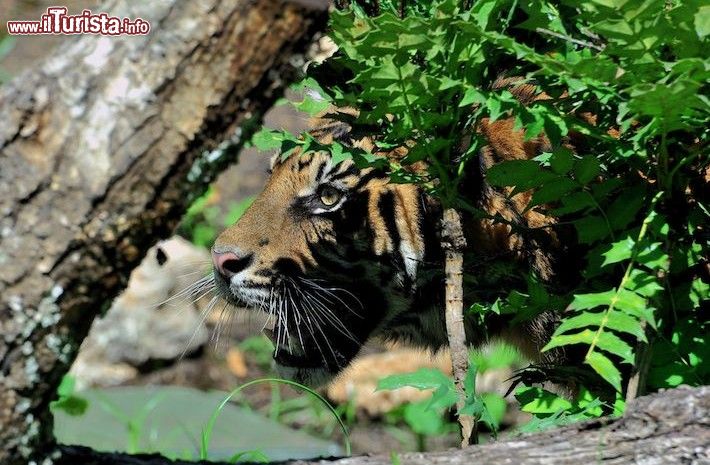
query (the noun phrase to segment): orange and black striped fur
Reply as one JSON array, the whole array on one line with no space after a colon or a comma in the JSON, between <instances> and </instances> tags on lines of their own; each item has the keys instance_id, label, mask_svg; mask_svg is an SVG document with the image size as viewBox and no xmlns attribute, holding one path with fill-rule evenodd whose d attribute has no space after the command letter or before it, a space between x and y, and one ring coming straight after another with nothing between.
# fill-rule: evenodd
<instances>
[{"instance_id":1,"label":"orange and black striped fur","mask_svg":"<svg viewBox=\"0 0 710 465\"><path fill-rule=\"evenodd\" d=\"M268 184L239 221L220 235L213 248L214 257L226 257L215 271L215 283L222 296L234 304L263 310L274 316L275 360L282 374L303 383L318 384L331 378L350 363L367 340L378 335L436 349L447 344L444 318L442 255L436 230L441 211L436 200L414 185L390 183L385 173L372 169L359 170L350 160L334 166L328 153L310 153L276 160ZM470 202L494 216L500 215L506 223L465 217L468 257L483 258L474 273L487 274L485 258L503 259L526 269L532 269L544 280L555 278L554 252L558 241L548 226L553 220L542 213L525 209L530 195L523 193L509 198L509 192L494 189L485 182L485 170L501 160L532 158L551 147L544 136L524 142L523 131L514 129L512 118L491 122L483 119L478 129L489 141L465 187ZM505 317L493 318L484 329L469 321L466 333L471 344L478 345L493 337L503 337L519 345L528 355L535 356L554 328L554 315L547 313L512 328ZM312 132L324 142L335 139L373 149L370 138L353 139L345 124L331 122ZM536 98L533 86L521 85L511 90L524 102ZM481 295L474 289L465 289L465 296ZM511 85L503 80L498 87Z\"/></svg>"}]
</instances>

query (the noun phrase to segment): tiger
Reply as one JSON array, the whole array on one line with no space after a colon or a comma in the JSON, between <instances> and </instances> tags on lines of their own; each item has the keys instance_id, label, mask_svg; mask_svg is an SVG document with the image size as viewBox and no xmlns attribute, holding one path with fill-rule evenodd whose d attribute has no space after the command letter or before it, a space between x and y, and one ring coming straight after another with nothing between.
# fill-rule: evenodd
<instances>
[{"instance_id":1,"label":"tiger","mask_svg":"<svg viewBox=\"0 0 710 465\"><path fill-rule=\"evenodd\" d=\"M265 331L274 343L273 360L279 375L305 385L320 386L332 380L353 361L366 343L379 337L437 351L448 345L444 311L444 255L438 230L443 207L436 198L417 184L393 183L384 169L360 168L350 159L334 163L331 153L320 151L274 158L266 185L237 222L220 233L211 249L216 289L223 299L234 305L264 311L273 321L273 329ZM463 213L463 224L468 256L493 258L523 270L529 270L547 282L554 281L563 250L553 228L555 219L543 212L526 208L530 193L511 194L510 190L495 188L485 180L488 168L504 160L529 159L552 149L545 134L526 141L523 129L516 129L513 116L495 120L482 119L476 130L487 140L462 189L470 204L487 213L484 217ZM483 326L472 315L465 316L466 342L475 348L493 339L507 340L532 360L542 361L546 356L540 352L551 336L559 316L548 310L526 321L515 322L510 315L491 315ZM376 141L371 136L354 134L348 124L325 116L310 134L324 145L336 141L377 153ZM544 97L532 85L500 81L493 88L508 88L523 104ZM480 282L471 284L464 280L464 305L467 309L480 295ZM488 272L484 258L473 273L484 277ZM384 155L401 158L402 154L388 152Z\"/></svg>"}]
</instances>

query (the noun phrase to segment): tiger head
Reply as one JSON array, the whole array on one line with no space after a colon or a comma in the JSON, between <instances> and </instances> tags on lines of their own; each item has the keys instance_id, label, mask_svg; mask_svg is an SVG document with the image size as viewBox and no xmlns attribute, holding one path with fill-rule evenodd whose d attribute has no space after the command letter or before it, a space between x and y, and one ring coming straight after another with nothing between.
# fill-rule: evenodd
<instances>
[{"instance_id":1,"label":"tiger head","mask_svg":"<svg viewBox=\"0 0 710 465\"><path fill-rule=\"evenodd\" d=\"M368 339L377 334L437 350L448 342L443 314L443 252L436 234L442 206L416 185L392 183L386 172L371 167L359 169L351 159L335 163L327 152L311 152L284 158L276 157L268 184L238 222L218 236L212 251L215 285L222 297L236 305L265 310L273 321L274 360L282 375L307 384L321 384L334 376L350 363ZM485 181L485 171L499 161L530 158L552 150L545 136L527 140L523 129L516 129L515 117L492 121L483 119L476 128L490 143L482 149L477 163L470 163L462 189L467 190L470 203L485 212L489 218L463 218L466 240L482 271L491 260L506 260L534 271L546 281L556 275L555 259L561 255L556 233L549 228L555 220L543 212L527 208L530 192L517 194L496 190ZM324 117L311 135L324 144L337 140L399 162L406 152L403 146L387 153L378 152L373 138L353 133L348 125ZM527 329L513 340L532 356L545 344L550 328L533 320ZM493 89L507 88L523 103L548 98L517 78L497 80ZM488 321L485 329L468 320L466 328L467 341L477 344L506 327L501 321ZM426 170L421 161L407 167L420 175ZM513 282L520 273L508 272ZM515 232L511 225L520 225Z\"/></svg>"},{"instance_id":2,"label":"tiger head","mask_svg":"<svg viewBox=\"0 0 710 465\"><path fill-rule=\"evenodd\" d=\"M425 256L426 228L423 211L426 199L414 185L390 183L386 174L372 168L360 169L350 160L334 163L329 153L317 152L275 160L267 184L238 222L223 232L217 239L212 250L215 283L219 293L232 304L267 312L274 323L274 330L268 334L274 342L274 360L281 375L311 385L322 384L346 367L370 337L382 331L411 305L418 282L418 271Z\"/></svg>"}]
</instances>

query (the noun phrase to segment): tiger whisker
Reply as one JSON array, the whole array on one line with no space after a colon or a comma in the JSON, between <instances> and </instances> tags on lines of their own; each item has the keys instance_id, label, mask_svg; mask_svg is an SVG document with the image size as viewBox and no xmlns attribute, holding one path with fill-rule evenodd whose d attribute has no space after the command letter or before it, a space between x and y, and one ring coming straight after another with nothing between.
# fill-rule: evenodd
<instances>
[{"instance_id":1,"label":"tiger whisker","mask_svg":"<svg viewBox=\"0 0 710 465\"><path fill-rule=\"evenodd\" d=\"M301 346L302 351L305 353L306 351L300 328L300 320L301 316L296 304L291 294L291 290L287 286L286 290L288 294L291 303L294 309L295 323L298 336Z\"/></svg>"},{"instance_id":2,"label":"tiger whisker","mask_svg":"<svg viewBox=\"0 0 710 465\"><path fill-rule=\"evenodd\" d=\"M206 319L220 299L219 296L214 296L210 301L204 310L200 313L200 322L196 326L190 338L186 344L178 360L182 360L185 356L189 347L190 347L200 328L204 324Z\"/></svg>"},{"instance_id":3,"label":"tiger whisker","mask_svg":"<svg viewBox=\"0 0 710 465\"><path fill-rule=\"evenodd\" d=\"M160 302L153 305L152 308L156 308L164 305L177 299L181 299L187 296L192 297L201 292L208 287L214 287L214 276L208 275L196 281L177 293Z\"/></svg>"},{"instance_id":4,"label":"tiger whisker","mask_svg":"<svg viewBox=\"0 0 710 465\"><path fill-rule=\"evenodd\" d=\"M322 329L323 320L320 317L316 311L311 314L322 323L314 326L321 334L332 355L334 361L336 366L340 366L338 360L334 350L331 345L329 340ZM313 340L316 340L315 335ZM309 301L304 301L307 302ZM324 360L325 362L325 357Z\"/></svg>"},{"instance_id":5,"label":"tiger whisker","mask_svg":"<svg viewBox=\"0 0 710 465\"><path fill-rule=\"evenodd\" d=\"M316 305L313 309L327 319L336 330L354 342L360 344L352 333L352 332L347 329L344 324L331 309L327 308L315 296L311 295L307 297L309 301L315 303Z\"/></svg>"},{"instance_id":6,"label":"tiger whisker","mask_svg":"<svg viewBox=\"0 0 710 465\"><path fill-rule=\"evenodd\" d=\"M353 310L354 309L334 293L339 291L343 292L349 295L357 301L360 307L360 309L364 309L362 302L353 294L349 291L345 289L341 288L326 288L316 283L315 281L301 277L299 279L311 287L331 296L337 300L348 310L358 317L363 318L360 314Z\"/></svg>"},{"instance_id":7,"label":"tiger whisker","mask_svg":"<svg viewBox=\"0 0 710 465\"><path fill-rule=\"evenodd\" d=\"M321 315L339 332L352 341L358 344L360 343L355 337L355 335L349 330L338 316L314 294L303 289L304 302L307 302L316 316ZM319 319L322 323L324 321L320 318Z\"/></svg>"},{"instance_id":8,"label":"tiger whisker","mask_svg":"<svg viewBox=\"0 0 710 465\"><path fill-rule=\"evenodd\" d=\"M221 332L223 329L223 321L225 312L229 306L229 302L225 302L225 303L220 311L216 327L215 327L211 336L212 341L214 350L217 351L219 347L218 345L220 340Z\"/></svg>"},{"instance_id":9,"label":"tiger whisker","mask_svg":"<svg viewBox=\"0 0 710 465\"><path fill-rule=\"evenodd\" d=\"M324 362L327 363L326 357L319 343L315 334L314 326L318 328L322 335L323 333L319 326L314 324L311 320L308 312L303 312L307 322L307 328ZM305 298L303 300L306 304L305 296L302 290L293 280L289 279L295 290ZM328 344L335 361L337 362L335 354L326 337L325 339L327 344ZM303 347L304 351L305 353L305 347Z\"/></svg>"}]
</instances>

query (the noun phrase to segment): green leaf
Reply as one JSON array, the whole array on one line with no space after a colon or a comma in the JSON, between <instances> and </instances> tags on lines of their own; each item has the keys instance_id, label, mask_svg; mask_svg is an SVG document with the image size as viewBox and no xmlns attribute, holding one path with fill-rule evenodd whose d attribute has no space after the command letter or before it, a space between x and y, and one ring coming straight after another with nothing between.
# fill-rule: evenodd
<instances>
[{"instance_id":1,"label":"green leaf","mask_svg":"<svg viewBox=\"0 0 710 465\"><path fill-rule=\"evenodd\" d=\"M427 408L448 408L454 405L458 401L458 396L454 389L452 384L447 384L449 385L442 384L433 393L427 404Z\"/></svg>"},{"instance_id":2,"label":"green leaf","mask_svg":"<svg viewBox=\"0 0 710 465\"><path fill-rule=\"evenodd\" d=\"M606 215L609 220L611 225L614 230L620 230L626 227L633 221L640 210L643 206L647 197L645 189L641 189L633 186L622 192L606 210Z\"/></svg>"},{"instance_id":3,"label":"green leaf","mask_svg":"<svg viewBox=\"0 0 710 465\"><path fill-rule=\"evenodd\" d=\"M705 6L701 6L695 16L694 21L695 29L698 36L701 39L710 34L710 6L706 5Z\"/></svg>"},{"instance_id":4,"label":"green leaf","mask_svg":"<svg viewBox=\"0 0 710 465\"><path fill-rule=\"evenodd\" d=\"M564 197L570 192L578 188L577 183L566 177L561 177L546 183L534 192L529 205L528 208L539 205L561 200Z\"/></svg>"},{"instance_id":5,"label":"green leaf","mask_svg":"<svg viewBox=\"0 0 710 465\"><path fill-rule=\"evenodd\" d=\"M420 390L435 389L443 385L447 386L453 384L450 378L445 374L439 370L434 368L421 368L415 372L410 373L390 375L380 380L377 386L377 390L392 390L401 388L407 386L413 387Z\"/></svg>"},{"instance_id":6,"label":"green leaf","mask_svg":"<svg viewBox=\"0 0 710 465\"><path fill-rule=\"evenodd\" d=\"M496 121L501 116L502 112L502 105L501 101L492 94L487 100L485 105L487 110L489 114L490 121Z\"/></svg>"},{"instance_id":7,"label":"green leaf","mask_svg":"<svg viewBox=\"0 0 710 465\"><path fill-rule=\"evenodd\" d=\"M607 312L584 312L571 316L566 316L556 330L555 335L563 334L570 331L584 328L595 327L599 327L606 315L605 327L618 332L632 334L636 339L646 342L646 337L639 320L618 310L614 310Z\"/></svg>"},{"instance_id":8,"label":"green leaf","mask_svg":"<svg viewBox=\"0 0 710 465\"><path fill-rule=\"evenodd\" d=\"M555 173L561 174L565 174L569 172L573 167L574 163L574 158L572 152L568 148L564 147L560 147L551 154L550 161L550 165L552 169Z\"/></svg>"},{"instance_id":9,"label":"green leaf","mask_svg":"<svg viewBox=\"0 0 710 465\"><path fill-rule=\"evenodd\" d=\"M610 290L604 292L585 294L574 295L574 299L570 305L570 309L580 310L593 309L601 305L608 306L615 295L616 294L614 290Z\"/></svg>"},{"instance_id":10,"label":"green leaf","mask_svg":"<svg viewBox=\"0 0 710 465\"><path fill-rule=\"evenodd\" d=\"M486 102L486 96L477 89L472 87L468 87L465 92L463 97L458 106L463 107L476 103L482 104Z\"/></svg>"},{"instance_id":11,"label":"green leaf","mask_svg":"<svg viewBox=\"0 0 710 465\"><path fill-rule=\"evenodd\" d=\"M85 412L88 407L88 401L85 399L74 394L75 386L75 378L70 375L64 375L57 389L58 399L50 402L50 408L52 411L56 411L60 410L72 416L79 416L85 413Z\"/></svg>"},{"instance_id":12,"label":"green leaf","mask_svg":"<svg viewBox=\"0 0 710 465\"><path fill-rule=\"evenodd\" d=\"M620 338L611 332L587 329L581 331L573 334L562 334L554 336L542 350L546 351L556 347L560 347L568 345L581 344L592 345L593 343L597 347L619 357L626 363L632 364L634 360L633 351L632 347Z\"/></svg>"},{"instance_id":13,"label":"green leaf","mask_svg":"<svg viewBox=\"0 0 710 465\"><path fill-rule=\"evenodd\" d=\"M598 215L587 216L573 222L578 235L579 242L583 244L591 244L605 238L611 234L611 231L604 218Z\"/></svg>"},{"instance_id":14,"label":"green leaf","mask_svg":"<svg viewBox=\"0 0 710 465\"><path fill-rule=\"evenodd\" d=\"M597 158L593 156L585 156L575 162L573 171L578 182L582 184L587 184L600 173L600 164Z\"/></svg>"},{"instance_id":15,"label":"green leaf","mask_svg":"<svg viewBox=\"0 0 710 465\"><path fill-rule=\"evenodd\" d=\"M631 257L635 243L628 235L627 237L619 241L612 243L610 249L603 253L604 259L602 266L620 262Z\"/></svg>"},{"instance_id":16,"label":"green leaf","mask_svg":"<svg viewBox=\"0 0 710 465\"><path fill-rule=\"evenodd\" d=\"M274 131L264 127L254 134L252 138L252 142L259 150L266 151L276 149L281 147L281 144L284 139L283 134L278 131Z\"/></svg>"},{"instance_id":17,"label":"green leaf","mask_svg":"<svg viewBox=\"0 0 710 465\"><path fill-rule=\"evenodd\" d=\"M486 422L491 430L496 431L499 429L507 410L508 405L505 399L497 393L485 392L480 395L485 407L485 410L488 414L481 417L481 421Z\"/></svg>"},{"instance_id":18,"label":"green leaf","mask_svg":"<svg viewBox=\"0 0 710 465\"><path fill-rule=\"evenodd\" d=\"M552 414L561 411L570 409L573 406L571 402L553 393L538 387L523 387L516 390L515 396L519 403L522 411L535 414Z\"/></svg>"},{"instance_id":19,"label":"green leaf","mask_svg":"<svg viewBox=\"0 0 710 465\"><path fill-rule=\"evenodd\" d=\"M639 269L632 269L629 278L629 284L625 287L644 297L650 298L663 291L663 287L658 282L657 277Z\"/></svg>"},{"instance_id":20,"label":"green leaf","mask_svg":"<svg viewBox=\"0 0 710 465\"><path fill-rule=\"evenodd\" d=\"M88 407L88 401L85 399L74 395L70 395L51 402L50 407L52 411L58 411L60 410L72 416L80 416L84 414Z\"/></svg>"},{"instance_id":21,"label":"green leaf","mask_svg":"<svg viewBox=\"0 0 710 465\"><path fill-rule=\"evenodd\" d=\"M463 85L463 81L456 79L452 79L452 78L448 76L444 76L444 77L441 81L441 83L438 90L443 91L456 87Z\"/></svg>"},{"instance_id":22,"label":"green leaf","mask_svg":"<svg viewBox=\"0 0 710 465\"><path fill-rule=\"evenodd\" d=\"M472 350L470 353L470 361L478 367L478 373L483 374L492 369L496 369L505 368L522 364L524 360L516 348L503 342L496 342L488 346L483 350Z\"/></svg>"},{"instance_id":23,"label":"green leaf","mask_svg":"<svg viewBox=\"0 0 710 465\"><path fill-rule=\"evenodd\" d=\"M555 209L552 213L559 216L573 213L595 207L593 199L588 192L582 191L574 192L566 196L562 197L562 207ZM599 220L603 222L603 219Z\"/></svg>"},{"instance_id":24,"label":"green leaf","mask_svg":"<svg viewBox=\"0 0 710 465\"><path fill-rule=\"evenodd\" d=\"M480 422L487 424L491 430L495 432L499 426L499 421L491 411L483 396L476 395L475 397L469 398L464 406L458 412L459 415L470 415L477 419ZM496 414L500 414L500 402L489 396L489 402L496 410ZM506 405L501 407L505 409Z\"/></svg>"},{"instance_id":25,"label":"green leaf","mask_svg":"<svg viewBox=\"0 0 710 465\"><path fill-rule=\"evenodd\" d=\"M59 385L57 389L57 393L59 397L64 397L72 395L74 393L76 380L75 380L74 376L70 375L64 375L61 380Z\"/></svg>"},{"instance_id":26,"label":"green leaf","mask_svg":"<svg viewBox=\"0 0 710 465\"><path fill-rule=\"evenodd\" d=\"M342 162L348 159L352 158L351 154L345 151L343 146L338 143L334 143L330 148L331 162L333 166L336 166Z\"/></svg>"},{"instance_id":27,"label":"green leaf","mask_svg":"<svg viewBox=\"0 0 710 465\"><path fill-rule=\"evenodd\" d=\"M315 98L306 92L304 99L300 102L295 103L294 105L298 110L306 113L311 116L317 116L323 113L327 109L329 108L330 104L328 101L319 98Z\"/></svg>"},{"instance_id":28,"label":"green leaf","mask_svg":"<svg viewBox=\"0 0 710 465\"><path fill-rule=\"evenodd\" d=\"M620 372L611 361L608 357L598 352L594 351L586 357L585 362L591 366L601 377L614 387L614 390L621 391L621 382L622 378Z\"/></svg>"},{"instance_id":29,"label":"green leaf","mask_svg":"<svg viewBox=\"0 0 710 465\"><path fill-rule=\"evenodd\" d=\"M487 171L487 178L490 183L495 186L516 186L516 191L521 191L533 188L558 177L551 172L543 170L537 162L532 160L513 160L496 164Z\"/></svg>"},{"instance_id":30,"label":"green leaf","mask_svg":"<svg viewBox=\"0 0 710 465\"><path fill-rule=\"evenodd\" d=\"M404 419L410 427L415 433L426 435L438 435L445 432L445 424L441 413L433 409L427 408L424 402L408 403L404 408Z\"/></svg>"},{"instance_id":31,"label":"green leaf","mask_svg":"<svg viewBox=\"0 0 710 465\"><path fill-rule=\"evenodd\" d=\"M619 308L640 316L646 314L647 300L643 297L627 289L620 289L612 300L612 304L617 308Z\"/></svg>"},{"instance_id":32,"label":"green leaf","mask_svg":"<svg viewBox=\"0 0 710 465\"><path fill-rule=\"evenodd\" d=\"M544 117L536 114L533 120L524 125L525 131L524 139L527 141L536 137L544 130L546 121Z\"/></svg>"}]
</instances>

